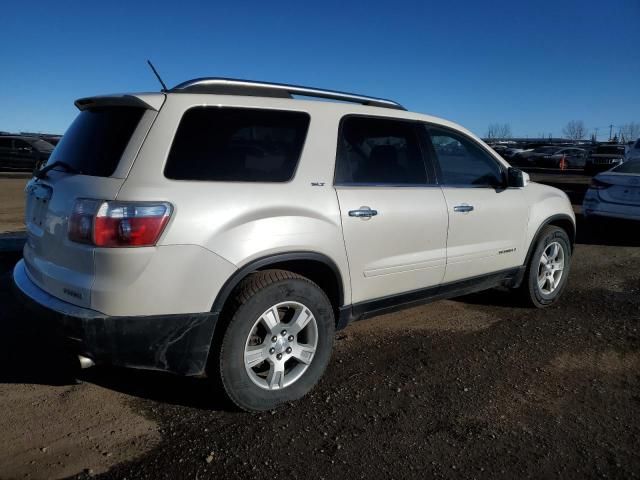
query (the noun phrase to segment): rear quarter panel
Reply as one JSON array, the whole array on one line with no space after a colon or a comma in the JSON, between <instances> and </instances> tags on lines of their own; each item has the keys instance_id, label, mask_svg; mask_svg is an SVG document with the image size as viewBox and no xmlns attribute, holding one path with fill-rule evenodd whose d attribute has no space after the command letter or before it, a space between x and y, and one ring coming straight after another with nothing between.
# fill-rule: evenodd
<instances>
[{"instance_id":1,"label":"rear quarter panel","mask_svg":"<svg viewBox=\"0 0 640 480\"><path fill-rule=\"evenodd\" d=\"M159 243L160 246L181 245L196 245L203 248L203 255L214 254L238 268L264 256L294 251L306 251L324 254L333 260L341 272L345 299L351 297L346 255L341 229L340 212L335 192L332 186L338 119L332 112L305 108L306 102L246 97L181 94L168 97L118 196L118 201L157 200L170 202L174 208L172 217ZM177 181L165 178L163 172L172 141L183 113L191 107L207 105L220 106L226 107L273 108L308 112L311 118L307 137L293 181L281 183ZM176 272L172 280L184 290L197 287L202 292L202 278L192 278L184 272ZM211 271L211 289L201 295L213 303L220 287L220 279L215 275L229 277L229 272Z\"/></svg>"}]
</instances>

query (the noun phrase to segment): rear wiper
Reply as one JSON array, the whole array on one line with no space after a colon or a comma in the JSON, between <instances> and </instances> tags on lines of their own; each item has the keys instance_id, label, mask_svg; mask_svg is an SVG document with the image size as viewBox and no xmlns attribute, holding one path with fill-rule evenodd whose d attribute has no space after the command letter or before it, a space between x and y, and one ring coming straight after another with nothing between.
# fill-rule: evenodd
<instances>
[{"instance_id":1,"label":"rear wiper","mask_svg":"<svg viewBox=\"0 0 640 480\"><path fill-rule=\"evenodd\" d=\"M45 167L34 172L34 177L41 179L46 177L48 172L53 169L57 167L62 167L66 171L70 173L77 174L81 172L71 165L63 161L56 161L51 164L46 166Z\"/></svg>"}]
</instances>

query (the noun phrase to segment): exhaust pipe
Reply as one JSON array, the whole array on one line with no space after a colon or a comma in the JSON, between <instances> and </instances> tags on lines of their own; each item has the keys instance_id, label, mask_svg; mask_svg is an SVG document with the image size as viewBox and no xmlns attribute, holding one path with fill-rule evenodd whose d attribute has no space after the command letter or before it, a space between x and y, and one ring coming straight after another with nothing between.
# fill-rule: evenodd
<instances>
[{"instance_id":1,"label":"exhaust pipe","mask_svg":"<svg viewBox=\"0 0 640 480\"><path fill-rule=\"evenodd\" d=\"M87 357L80 355L78 355L78 359L79 363L81 369L86 369L91 367L95 365L95 362L91 359Z\"/></svg>"}]
</instances>

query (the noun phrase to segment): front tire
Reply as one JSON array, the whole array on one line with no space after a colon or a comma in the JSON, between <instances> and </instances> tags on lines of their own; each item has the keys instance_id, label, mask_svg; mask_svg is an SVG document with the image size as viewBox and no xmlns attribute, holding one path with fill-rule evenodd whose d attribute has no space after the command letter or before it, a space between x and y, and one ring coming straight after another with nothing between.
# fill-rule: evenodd
<instances>
[{"instance_id":1,"label":"front tire","mask_svg":"<svg viewBox=\"0 0 640 480\"><path fill-rule=\"evenodd\" d=\"M226 312L228 325L210 363L209 374L218 376L229 399L239 408L250 411L270 410L283 403L299 399L311 390L322 376L330 359L334 335L335 323L332 305L323 291L309 279L284 270L267 270L252 274L239 285Z\"/></svg>"},{"instance_id":2,"label":"front tire","mask_svg":"<svg viewBox=\"0 0 640 480\"><path fill-rule=\"evenodd\" d=\"M520 290L521 296L528 305L538 308L545 308L557 302L566 286L571 262L571 244L566 231L558 227L549 225L543 228L536 242L536 246L530 258Z\"/></svg>"}]
</instances>

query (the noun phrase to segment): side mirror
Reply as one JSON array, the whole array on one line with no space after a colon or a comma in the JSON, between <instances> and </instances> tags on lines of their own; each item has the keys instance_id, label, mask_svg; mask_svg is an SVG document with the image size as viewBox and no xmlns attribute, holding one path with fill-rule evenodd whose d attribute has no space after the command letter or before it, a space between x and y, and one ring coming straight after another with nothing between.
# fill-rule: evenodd
<instances>
[{"instance_id":1,"label":"side mirror","mask_svg":"<svg viewBox=\"0 0 640 480\"><path fill-rule=\"evenodd\" d=\"M525 187L530 181L529 174L517 168L509 167L507 174L507 179L508 187L519 188Z\"/></svg>"}]
</instances>

